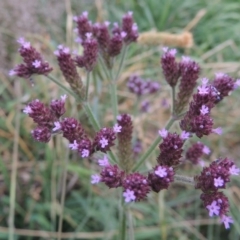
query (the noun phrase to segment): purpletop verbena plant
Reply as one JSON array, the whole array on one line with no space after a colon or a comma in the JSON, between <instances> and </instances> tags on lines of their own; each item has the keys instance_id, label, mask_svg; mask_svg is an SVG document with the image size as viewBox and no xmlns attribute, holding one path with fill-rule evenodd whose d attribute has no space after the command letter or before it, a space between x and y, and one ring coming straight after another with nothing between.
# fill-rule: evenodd
<instances>
[{"instance_id":1,"label":"purpletop verbena plant","mask_svg":"<svg viewBox=\"0 0 240 240\"><path fill-rule=\"evenodd\" d=\"M221 128L214 128L214 122L211 116L211 111L217 104L240 84L240 80L235 81L228 75L218 72L212 82L203 77L200 86L196 87L200 72L200 66L188 57L183 56L181 60L177 62L176 55L177 51L173 49L163 48L163 54L161 58L161 64L164 77L172 91L172 117L164 128L159 131L158 136L146 152L141 154L141 140L132 148L133 124L131 116L125 113L119 114L116 90L118 78L123 66L125 55L130 44L137 41L138 35L138 29L131 12L124 15L121 24L114 23L110 32L110 22L92 24L86 11L79 16L73 17L76 24L75 32L79 35L75 41L83 46L83 53L80 57L76 52L71 53L69 48L59 45L55 53L58 63L65 80L70 84L70 89L67 88L50 75L52 69L37 50L21 37L18 41L20 47L19 52L24 62L10 71L9 75L30 79L32 75L39 74L44 75L64 89L68 95L74 96L83 107L95 131L92 138L85 132L84 127L80 121L72 117L62 117L65 113L65 103L67 95L63 95L60 99L52 101L48 106L37 99L31 102L24 108L23 112L29 115L38 126L31 132L34 139L41 142L49 142L53 134L60 134L69 141L69 149L78 152L81 158L89 158L98 151L104 153L97 162L100 167L100 173L92 175L91 180L92 184L104 183L108 188L123 188L122 195L126 203L144 200L150 191L158 192L169 187L175 181L191 184L202 191L200 198L210 217L215 215L219 217L227 229L234 220L228 215L229 209L228 198L219 190L225 188L230 179L230 175L239 175L240 170L230 158L219 159L204 167L200 175L189 177L177 175L177 168L185 160L203 166L202 155L210 153L210 149L199 142L186 149L184 145L194 134L199 138L215 133L221 134ZM116 123L111 127L101 127L90 107L88 98L90 74L98 63L110 81L110 90L112 97L112 108ZM134 93L139 97L143 95L156 93L160 87L159 83L149 80L145 80L139 76L132 74L127 85L130 91ZM138 172L139 168L153 152L158 144L160 152L156 159L156 164L146 175ZM169 130L175 121L179 121L181 133L171 133ZM85 69L87 78L85 85L77 70L78 66ZM114 76L116 57L121 55L119 65ZM111 151L116 144L117 151ZM146 102L143 108L147 109ZM183 158L184 148L186 152Z\"/></svg>"}]
</instances>

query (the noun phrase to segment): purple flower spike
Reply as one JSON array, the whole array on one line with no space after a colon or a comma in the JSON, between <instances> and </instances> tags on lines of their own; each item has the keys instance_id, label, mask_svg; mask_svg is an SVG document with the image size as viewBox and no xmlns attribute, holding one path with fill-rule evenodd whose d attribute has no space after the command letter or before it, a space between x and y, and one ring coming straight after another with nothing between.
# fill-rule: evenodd
<instances>
[{"instance_id":1,"label":"purple flower spike","mask_svg":"<svg viewBox=\"0 0 240 240\"><path fill-rule=\"evenodd\" d=\"M187 150L186 155L186 159L192 162L192 164L196 164L194 165L200 164L202 155L205 154L209 155L208 154L210 153L210 149L206 146L203 144L199 142L197 143L195 143Z\"/></svg>"},{"instance_id":2,"label":"purple flower spike","mask_svg":"<svg viewBox=\"0 0 240 240\"><path fill-rule=\"evenodd\" d=\"M46 143L50 141L51 136L51 132L48 127L42 126L38 126L38 127L34 129L31 133L32 133L32 137L37 141L41 142L45 142Z\"/></svg>"},{"instance_id":3,"label":"purple flower spike","mask_svg":"<svg viewBox=\"0 0 240 240\"><path fill-rule=\"evenodd\" d=\"M51 105L50 103L50 107L52 111L57 118L60 118L65 112L66 111L65 106L65 101L67 96L65 95L61 96L61 99L57 100L52 100Z\"/></svg>"},{"instance_id":4,"label":"purple flower spike","mask_svg":"<svg viewBox=\"0 0 240 240\"><path fill-rule=\"evenodd\" d=\"M201 194L200 198L203 202L204 206L209 212L209 216L211 217L214 215L221 216L225 215L228 211L229 209L229 205L228 198L221 192L214 192L212 193L205 193Z\"/></svg>"},{"instance_id":5,"label":"purple flower spike","mask_svg":"<svg viewBox=\"0 0 240 240\"><path fill-rule=\"evenodd\" d=\"M122 180L124 175L124 171L123 171L116 165L106 165L102 170L100 176L101 174L101 181L105 183L109 188L116 188L120 186L122 186Z\"/></svg>"},{"instance_id":6,"label":"purple flower spike","mask_svg":"<svg viewBox=\"0 0 240 240\"><path fill-rule=\"evenodd\" d=\"M234 85L235 83L233 79L226 74L220 73L218 73L215 75L215 79L213 81L213 85L217 90L220 94L220 96L219 100L214 103L217 103L223 99L225 97L229 95L230 91L234 90Z\"/></svg>"},{"instance_id":7,"label":"purple flower spike","mask_svg":"<svg viewBox=\"0 0 240 240\"><path fill-rule=\"evenodd\" d=\"M114 142L116 138L116 135L112 128L104 128L100 130L96 135L93 142L93 148L97 151L101 151L105 153L105 152L109 151L112 146L114 146Z\"/></svg>"},{"instance_id":8,"label":"purple flower spike","mask_svg":"<svg viewBox=\"0 0 240 240\"><path fill-rule=\"evenodd\" d=\"M150 188L148 184L147 178L139 173L136 172L136 173L129 174L123 181L123 185L124 191L131 190L129 191L133 191L135 197L135 201L139 201L145 199L147 195L150 190Z\"/></svg>"},{"instance_id":9,"label":"purple flower spike","mask_svg":"<svg viewBox=\"0 0 240 240\"><path fill-rule=\"evenodd\" d=\"M168 48L164 48L164 53L161 59L161 63L163 72L165 79L170 86L172 87L176 86L177 82L179 78L180 74L179 66L175 59L176 49L173 49L169 50Z\"/></svg>"},{"instance_id":10,"label":"purple flower spike","mask_svg":"<svg viewBox=\"0 0 240 240\"><path fill-rule=\"evenodd\" d=\"M133 16L132 12L129 12L123 16L122 21L122 29L126 34L125 38L124 39L125 43L129 44L129 43L137 41L138 35L138 28L136 23L134 23Z\"/></svg>"},{"instance_id":11,"label":"purple flower spike","mask_svg":"<svg viewBox=\"0 0 240 240\"><path fill-rule=\"evenodd\" d=\"M52 69L46 61L44 61L41 55L36 49L32 47L30 43L25 41L22 37L18 41L20 44L19 52L21 56L23 59L24 63L18 65L8 73L10 76L14 76L14 75L25 78L29 78L34 74L43 75L47 75L50 71L51 73Z\"/></svg>"},{"instance_id":12,"label":"purple flower spike","mask_svg":"<svg viewBox=\"0 0 240 240\"><path fill-rule=\"evenodd\" d=\"M172 167L171 167L159 165L155 167L154 167L153 171L148 174L148 181L150 186L154 192L158 192L163 189L167 189L169 186L172 181L173 183L174 177L174 171Z\"/></svg>"},{"instance_id":13,"label":"purple flower spike","mask_svg":"<svg viewBox=\"0 0 240 240\"><path fill-rule=\"evenodd\" d=\"M168 134L164 139L163 137L163 141L159 146L160 150L160 154L157 159L158 163L161 165L174 166L180 163L180 160L182 152L183 151L182 148L184 141L185 140L181 139L179 135L175 133L168 133Z\"/></svg>"},{"instance_id":14,"label":"purple flower spike","mask_svg":"<svg viewBox=\"0 0 240 240\"><path fill-rule=\"evenodd\" d=\"M86 33L86 39L84 43L83 44L83 56L76 56L75 61L78 67L83 68L81 67L85 67L88 72L92 70L95 65L97 61L98 51L98 45L96 40L92 38L92 34L90 33Z\"/></svg>"}]
</instances>

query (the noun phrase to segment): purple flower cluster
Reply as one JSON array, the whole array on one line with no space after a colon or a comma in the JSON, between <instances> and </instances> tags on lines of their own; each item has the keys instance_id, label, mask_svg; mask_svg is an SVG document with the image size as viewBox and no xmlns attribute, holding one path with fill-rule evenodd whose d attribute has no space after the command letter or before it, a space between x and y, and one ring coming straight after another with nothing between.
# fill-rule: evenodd
<instances>
[{"instance_id":1,"label":"purple flower cluster","mask_svg":"<svg viewBox=\"0 0 240 240\"><path fill-rule=\"evenodd\" d=\"M163 129L159 131L160 136L163 138L163 142L159 145L160 153L157 159L158 163L162 165L165 165L170 167L178 165L180 162L181 155L183 151L182 147L185 141L189 136L188 132L184 132L180 135L179 135L175 133L169 133L167 130Z\"/></svg>"},{"instance_id":2,"label":"purple flower cluster","mask_svg":"<svg viewBox=\"0 0 240 240\"><path fill-rule=\"evenodd\" d=\"M123 16L122 21L122 28L115 22L111 31L109 29L110 22L98 23L93 24L89 21L87 12L83 12L81 16L75 16L74 19L77 25L75 31L78 35L76 41L82 44L84 49L84 53L82 57L76 57L76 61L79 67L85 67L89 72L92 68L97 58L97 52L99 51L105 62L110 69L112 66L112 58L120 54L123 44L128 44L137 40L138 36L138 29L136 23L133 22L132 12L129 12ZM96 38L91 40L91 44L87 42L89 42L90 36ZM92 63L90 69L88 66L90 61Z\"/></svg>"},{"instance_id":3,"label":"purple flower cluster","mask_svg":"<svg viewBox=\"0 0 240 240\"><path fill-rule=\"evenodd\" d=\"M213 120L210 116L210 112L217 102L218 102L229 92L234 89L234 81L230 78L224 75L224 79L218 80L213 81L218 83L214 84L219 88L217 88L212 84L208 84L208 79L204 78L202 80L202 85L198 87L197 93L193 95L193 99L190 103L189 109L182 120L181 119L180 125L181 129L189 132L194 133L200 138L204 135L208 135L213 132L221 134L221 130L218 128L213 130ZM218 91L222 91L222 93Z\"/></svg>"},{"instance_id":4,"label":"purple flower cluster","mask_svg":"<svg viewBox=\"0 0 240 240\"><path fill-rule=\"evenodd\" d=\"M74 91L76 93L83 98L85 93L83 86L83 84L81 78L78 73L77 70L75 62L71 55L70 50L68 47L65 47L61 45L59 45L58 48L58 50L54 51L54 53L57 57L58 63L62 73L64 75L65 79L70 85L71 87Z\"/></svg>"},{"instance_id":5,"label":"purple flower cluster","mask_svg":"<svg viewBox=\"0 0 240 240\"><path fill-rule=\"evenodd\" d=\"M200 142L196 143L194 143L188 150L187 148L186 155L186 159L190 161L193 164L198 165L196 164L203 166L204 164L203 160L201 160L201 156L204 154L208 155L209 153L210 155L210 149L206 146Z\"/></svg>"},{"instance_id":6,"label":"purple flower cluster","mask_svg":"<svg viewBox=\"0 0 240 240\"><path fill-rule=\"evenodd\" d=\"M25 38L21 38L17 41L20 45L19 52L21 56L23 59L24 63L17 65L14 69L10 70L9 75L12 76L16 75L16 76L25 78L29 79L33 74L43 75L47 75L48 73L52 71L52 69L46 61L44 61L41 55L35 48L31 46L30 42L27 42L23 39Z\"/></svg>"},{"instance_id":7,"label":"purple flower cluster","mask_svg":"<svg viewBox=\"0 0 240 240\"><path fill-rule=\"evenodd\" d=\"M175 104L174 114L180 114L188 102L190 98L197 83L197 81L200 72L200 68L198 64L194 61L189 58L190 57L183 56L181 61L177 62L175 57L177 52L176 49L163 48L164 53L161 59L161 64L163 72L165 79L171 87L175 88L179 80L180 82L178 95Z\"/></svg>"},{"instance_id":8,"label":"purple flower cluster","mask_svg":"<svg viewBox=\"0 0 240 240\"><path fill-rule=\"evenodd\" d=\"M203 201L204 207L208 210L210 218L215 215L220 217L225 226L225 228L229 228L229 224L233 222L232 218L227 215L229 208L229 203L227 197L223 193L218 191L219 189L223 189L226 187L226 183L230 182L230 175L239 175L240 171L236 166L233 161L226 158L225 159L217 160L211 163L209 167L204 167L200 175L195 177L195 181L196 183L195 187L202 190L201 199Z\"/></svg>"},{"instance_id":9,"label":"purple flower cluster","mask_svg":"<svg viewBox=\"0 0 240 240\"><path fill-rule=\"evenodd\" d=\"M51 102L49 107L45 105L37 99L28 104L24 109L23 112L29 115L38 126L32 131L32 135L35 140L41 142L49 142L52 135L58 133L62 133L63 137L69 140L69 148L73 150L77 150L79 152L80 156L84 158L88 157L96 151L100 151L105 153L110 150L111 147L114 146L114 142L117 137L117 133L122 130L117 124L112 128L102 128L99 132L95 133L95 136L92 141L90 139L85 132L83 128L81 123L76 119L67 117L62 119L61 117L65 112L65 105L66 95L63 95L60 100L54 100Z\"/></svg>"},{"instance_id":10,"label":"purple flower cluster","mask_svg":"<svg viewBox=\"0 0 240 240\"><path fill-rule=\"evenodd\" d=\"M153 94L157 92L160 88L160 84L158 82L147 79L146 80L137 75L132 75L131 77L130 75L127 85L129 89L129 91L137 95L138 96L140 96L148 94Z\"/></svg>"}]
</instances>

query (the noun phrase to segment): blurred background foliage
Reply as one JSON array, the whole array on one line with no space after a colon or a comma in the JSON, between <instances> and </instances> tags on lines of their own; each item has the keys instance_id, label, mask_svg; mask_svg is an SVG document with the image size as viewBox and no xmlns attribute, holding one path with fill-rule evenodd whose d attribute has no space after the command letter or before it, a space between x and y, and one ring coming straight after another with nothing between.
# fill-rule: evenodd
<instances>
[{"instance_id":1,"label":"blurred background foliage","mask_svg":"<svg viewBox=\"0 0 240 240\"><path fill-rule=\"evenodd\" d=\"M54 68L53 74L63 81L55 59L52 53L61 42L74 48L72 16L80 14L84 11L89 11L89 18L95 21L103 21L120 22L122 15L129 10L133 11L140 32L153 30L174 33L181 33L187 29L193 33L194 45L191 49L178 49L180 54L189 55L201 64L202 69L201 76L212 78L215 72L225 72L236 78L240 78L240 40L239 36L240 26L240 0L196 0L123 0L71 0L60 1L48 0L24 0L20 2L15 0L0 0L0 9L0 125L0 239L7 239L9 222L9 206L11 186L11 175L13 167L13 159L17 159L17 176L15 180L17 190L15 212L16 239L56 239L59 215L63 214L63 239L115 239L118 226L118 209L120 192L101 186L91 186L89 181L91 173L98 171L96 165L80 158L75 154L70 153L68 166L66 200L64 209L59 205L63 182L62 167L66 154L67 143L57 136L48 144L34 142L29 134L35 125L21 111L28 102L36 98L48 103L51 99L59 97L63 92L57 86L40 76L34 78L35 83L33 87L25 79L10 79L7 72L20 61L17 51L16 39L21 36L26 37L41 52ZM134 222L136 239L240 239L240 180L236 177L225 192L229 198L231 207L230 211L235 221L234 225L227 231L214 219L209 218L199 199L200 192L189 187L175 184L161 198L151 193L147 201L131 204L131 212ZM134 117L135 137L142 139L144 150L156 136L156 130L163 127L169 115L169 109L164 109L160 103L164 100L170 103L169 87L163 81L159 64L160 46L141 46L137 44L130 48L123 72L118 84L118 92L121 112L132 113L136 97L127 91L126 82L129 75L136 72L160 82L162 86L160 93L151 99L151 111L146 114L139 114ZM212 153L208 161L212 161L219 157L232 157L240 166L240 132L239 89L220 104L214 112L215 125L223 127L224 134L220 136L203 137L202 141L211 148ZM96 114L106 126L113 122L106 86L100 74L94 74L92 90L97 91L97 95L91 94L91 103ZM70 97L67 103L67 116L79 117L90 133L91 127L81 110ZM201 170L186 164L179 171L192 176ZM155 154L145 166L151 169L151 162L155 161ZM172 130L179 130L176 124Z\"/></svg>"}]
</instances>

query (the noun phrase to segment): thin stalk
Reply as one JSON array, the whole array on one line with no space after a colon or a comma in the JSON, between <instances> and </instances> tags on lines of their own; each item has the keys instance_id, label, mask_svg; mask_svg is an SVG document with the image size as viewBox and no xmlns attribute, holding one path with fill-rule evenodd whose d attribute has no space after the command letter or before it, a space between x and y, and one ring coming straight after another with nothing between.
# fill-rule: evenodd
<instances>
[{"instance_id":1,"label":"thin stalk","mask_svg":"<svg viewBox=\"0 0 240 240\"><path fill-rule=\"evenodd\" d=\"M175 93L176 95L175 91L175 87L176 86L172 87L172 116L176 115L175 114Z\"/></svg>"},{"instance_id":2,"label":"thin stalk","mask_svg":"<svg viewBox=\"0 0 240 240\"><path fill-rule=\"evenodd\" d=\"M10 187L10 201L9 220L9 240L14 240L14 234L15 224L14 226L15 218L15 211L16 191L17 174L18 156L18 150L19 138L20 118L20 110L19 101L17 101L16 110L15 126L14 137L13 155L12 164L11 180ZM15 83L16 96L19 100L20 94L20 85L18 81L17 81L16 85Z\"/></svg>"},{"instance_id":3,"label":"thin stalk","mask_svg":"<svg viewBox=\"0 0 240 240\"><path fill-rule=\"evenodd\" d=\"M128 47L128 45L124 45L123 48L122 56L120 62L119 68L116 75L115 80L116 81L118 79L119 75L121 72L124 64L123 64L125 59Z\"/></svg>"},{"instance_id":4,"label":"thin stalk","mask_svg":"<svg viewBox=\"0 0 240 240\"><path fill-rule=\"evenodd\" d=\"M130 208L130 206L128 206L127 211L128 218L129 228L129 240L134 240L135 238L134 233L133 218Z\"/></svg>"},{"instance_id":5,"label":"thin stalk","mask_svg":"<svg viewBox=\"0 0 240 240\"><path fill-rule=\"evenodd\" d=\"M117 86L116 82L113 77L112 69L111 68L110 73L111 78L110 81L111 94L112 102L112 106L114 117L114 119L115 121L118 115L118 101L117 90Z\"/></svg>"},{"instance_id":6,"label":"thin stalk","mask_svg":"<svg viewBox=\"0 0 240 240\"><path fill-rule=\"evenodd\" d=\"M90 122L92 125L95 131L99 131L100 129L100 125L95 116L94 115L94 114L88 102L83 102L83 107L90 121Z\"/></svg>"},{"instance_id":7,"label":"thin stalk","mask_svg":"<svg viewBox=\"0 0 240 240\"><path fill-rule=\"evenodd\" d=\"M87 71L86 80L86 88L85 101L87 101L89 92L89 87L90 77L90 73L91 72Z\"/></svg>"},{"instance_id":8,"label":"thin stalk","mask_svg":"<svg viewBox=\"0 0 240 240\"><path fill-rule=\"evenodd\" d=\"M122 196L121 200L122 198L121 203L121 211L120 209L121 213L120 232L119 234L120 240L125 240L126 236L126 213L125 211L124 200Z\"/></svg>"},{"instance_id":9,"label":"thin stalk","mask_svg":"<svg viewBox=\"0 0 240 240\"><path fill-rule=\"evenodd\" d=\"M165 217L164 218L165 212L165 206L164 197L165 191L160 191L160 193L158 195L158 202L159 218L159 227L161 239L166 240L167 238L167 231L166 226L164 221Z\"/></svg>"},{"instance_id":10,"label":"thin stalk","mask_svg":"<svg viewBox=\"0 0 240 240\"><path fill-rule=\"evenodd\" d=\"M133 167L133 171L136 171L142 164L152 153L155 149L157 145L158 145L162 138L161 136L160 136L155 139L155 140L146 152L142 156L135 166ZM169 121L165 127L166 130L170 129L170 128L173 124L175 122L175 118L171 117Z\"/></svg>"},{"instance_id":11,"label":"thin stalk","mask_svg":"<svg viewBox=\"0 0 240 240\"><path fill-rule=\"evenodd\" d=\"M58 240L61 240L62 226L63 220L64 206L65 202L66 186L67 172L67 168L69 157L69 148L67 148L66 153L65 159L63 161L63 180L61 196L61 208L59 220L58 225Z\"/></svg>"},{"instance_id":12,"label":"thin stalk","mask_svg":"<svg viewBox=\"0 0 240 240\"><path fill-rule=\"evenodd\" d=\"M176 175L178 174L174 175L174 180L175 182L179 182L184 184L195 185L194 179L195 178L181 175Z\"/></svg>"},{"instance_id":13,"label":"thin stalk","mask_svg":"<svg viewBox=\"0 0 240 240\"><path fill-rule=\"evenodd\" d=\"M76 99L80 100L79 99L79 97L73 92L62 84L52 76L51 75L47 75L46 77L55 83L61 88L64 90Z\"/></svg>"}]
</instances>

